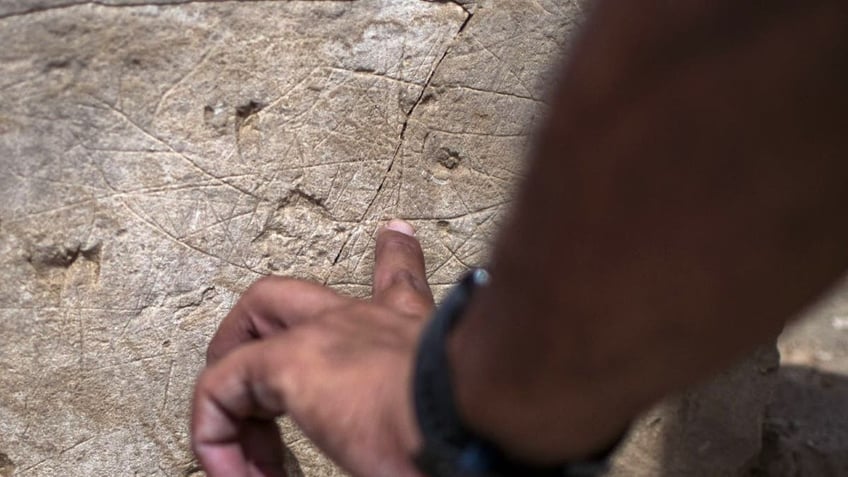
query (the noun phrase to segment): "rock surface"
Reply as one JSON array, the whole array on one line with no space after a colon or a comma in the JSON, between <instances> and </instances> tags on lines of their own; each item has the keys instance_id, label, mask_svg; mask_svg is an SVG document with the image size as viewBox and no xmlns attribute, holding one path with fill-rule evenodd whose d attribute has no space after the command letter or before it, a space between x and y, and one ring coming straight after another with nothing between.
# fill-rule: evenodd
<instances>
[{"instance_id":1,"label":"rock surface","mask_svg":"<svg viewBox=\"0 0 848 477\"><path fill-rule=\"evenodd\" d=\"M731 369L683 394L666 399L643 415L636 424L628 441L616 458L610 477L624 477L633 475L663 477L685 476L690 477L737 477L748 473L761 453L763 436L762 431L766 406L772 402L779 361L777 349L773 345L760 347L753 355Z\"/></svg>"},{"instance_id":2,"label":"rock surface","mask_svg":"<svg viewBox=\"0 0 848 477\"><path fill-rule=\"evenodd\" d=\"M222 316L248 284L266 272L311 278L356 295L368 294L374 233L381 221L394 216L410 217L425 245L430 277L439 292L470 264L479 263L518 173L526 136L543 104L544 70L579 16L578 6L568 2L507 2L497 7L469 2L383 1L278 1L234 2L15 0L0 3L0 233L0 339L0 453L0 472L23 476L189 475L195 466L187 445L187 403L208 339ZM285 436L307 476L339 475L289 424Z\"/></svg>"},{"instance_id":3,"label":"rock surface","mask_svg":"<svg viewBox=\"0 0 848 477\"><path fill-rule=\"evenodd\" d=\"M788 477L801 476L848 476L848 374L848 280L843 280L828 297L806 313L805 319L788 327L779 343L782 366L778 374L774 400L767 408L763 437L763 451L755 470L754 476Z\"/></svg>"},{"instance_id":4,"label":"rock surface","mask_svg":"<svg viewBox=\"0 0 848 477\"><path fill-rule=\"evenodd\" d=\"M583 2L572 0L447 1L396 0L209 2L186 0L5 0L0 7L0 271L0 476L187 476L200 474L187 446L187 407L194 378L202 364L205 346L220 319L250 282L267 272L309 278L361 297L368 294L374 231L383 220L400 215L417 226L437 295L467 267L485 261L488 241L508 203L530 132L543 109L550 68L582 17ZM666 419L649 418L630 444L658 459L648 464L625 454L618 466L630 475L651 475L669 442L697 445L674 437L683 431L675 420L689 402L705 403L697 417L720 429L731 389L751 397L744 412L733 414L745 452L759 452L759 422L768 386L758 387L762 374L747 363L713 384L657 411ZM294 454L292 475L329 476L342 475L285 421L284 438ZM695 454L677 445L678 468L690 470ZM709 453L728 447L720 433L712 437Z\"/></svg>"}]
</instances>

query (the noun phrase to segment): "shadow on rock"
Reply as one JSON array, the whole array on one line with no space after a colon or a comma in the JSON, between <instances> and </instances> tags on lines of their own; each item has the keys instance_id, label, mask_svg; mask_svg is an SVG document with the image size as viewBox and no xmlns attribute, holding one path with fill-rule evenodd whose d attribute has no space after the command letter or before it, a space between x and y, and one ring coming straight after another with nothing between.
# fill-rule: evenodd
<instances>
[{"instance_id":1,"label":"shadow on rock","mask_svg":"<svg viewBox=\"0 0 848 477\"><path fill-rule=\"evenodd\" d=\"M778 372L779 356L773 343L760 347L752 354L732 367L678 395L667 398L642 415L634 425L623 447L613 459L613 466L606 477L740 477L747 474L753 463L757 462L761 450L764 410L772 398Z\"/></svg>"},{"instance_id":2,"label":"shadow on rock","mask_svg":"<svg viewBox=\"0 0 848 477\"><path fill-rule=\"evenodd\" d=\"M758 464L750 475L758 477L848 477L848 376L823 372L812 368L800 366L786 366L781 368L773 402L768 408L763 430L763 448Z\"/></svg>"}]
</instances>

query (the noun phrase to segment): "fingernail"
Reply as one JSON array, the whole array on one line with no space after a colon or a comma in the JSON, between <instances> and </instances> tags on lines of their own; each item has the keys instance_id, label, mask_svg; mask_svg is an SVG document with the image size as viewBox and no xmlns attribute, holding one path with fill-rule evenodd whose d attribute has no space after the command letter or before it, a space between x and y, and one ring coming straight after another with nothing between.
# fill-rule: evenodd
<instances>
[{"instance_id":1,"label":"fingernail","mask_svg":"<svg viewBox=\"0 0 848 477\"><path fill-rule=\"evenodd\" d=\"M413 227L408 223L402 220L398 219L393 219L387 223L385 228L391 230L399 232L409 236L415 236L415 231Z\"/></svg>"}]
</instances>

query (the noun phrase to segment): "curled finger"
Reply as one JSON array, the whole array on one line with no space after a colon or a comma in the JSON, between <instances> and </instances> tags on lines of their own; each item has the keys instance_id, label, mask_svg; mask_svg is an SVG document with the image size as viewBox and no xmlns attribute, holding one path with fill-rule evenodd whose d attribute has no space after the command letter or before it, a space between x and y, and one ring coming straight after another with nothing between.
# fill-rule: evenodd
<instances>
[{"instance_id":1,"label":"curled finger","mask_svg":"<svg viewBox=\"0 0 848 477\"><path fill-rule=\"evenodd\" d=\"M199 461L209 477L244 475L256 475L264 477L284 477L284 452L277 428L272 419L285 413L286 383L276 377L289 374L286 356L289 347L284 342L288 336L282 335L275 338L247 345L228 355L216 364L207 368L201 375L195 387L191 421L192 447Z\"/></svg>"},{"instance_id":2,"label":"curled finger","mask_svg":"<svg viewBox=\"0 0 848 477\"><path fill-rule=\"evenodd\" d=\"M250 341L271 335L280 330L297 324L335 307L345 304L348 299L321 285L311 282L274 276L267 276L255 282L247 290L220 324L207 349L207 363L212 364L237 347Z\"/></svg>"}]
</instances>

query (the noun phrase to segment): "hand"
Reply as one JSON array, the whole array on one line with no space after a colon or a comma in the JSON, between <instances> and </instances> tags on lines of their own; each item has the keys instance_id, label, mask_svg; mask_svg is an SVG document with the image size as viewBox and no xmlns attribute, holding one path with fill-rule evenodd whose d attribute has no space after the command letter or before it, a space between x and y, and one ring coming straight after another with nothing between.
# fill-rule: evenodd
<instances>
[{"instance_id":1,"label":"hand","mask_svg":"<svg viewBox=\"0 0 848 477\"><path fill-rule=\"evenodd\" d=\"M423 254L410 225L396 219L378 233L371 301L342 296L327 288L310 282L276 277L264 277L252 285L222 322L207 350L207 365L195 387L191 429L193 450L209 477L263 476L284 476L282 444L274 418L287 413L326 454L355 477L422 477L412 464L411 457L421 443L413 408L410 377L419 334L434 304L426 279Z\"/></svg>"}]
</instances>

